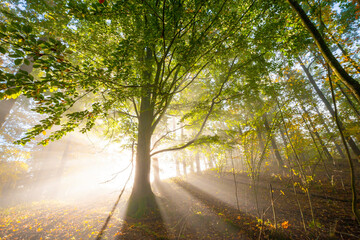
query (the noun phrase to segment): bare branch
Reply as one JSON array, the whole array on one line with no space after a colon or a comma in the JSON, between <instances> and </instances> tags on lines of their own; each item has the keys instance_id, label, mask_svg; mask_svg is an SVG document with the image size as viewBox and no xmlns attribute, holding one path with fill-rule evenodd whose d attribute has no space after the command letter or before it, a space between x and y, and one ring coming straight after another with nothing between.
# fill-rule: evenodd
<instances>
[{"instance_id":1,"label":"bare branch","mask_svg":"<svg viewBox=\"0 0 360 240\"><path fill-rule=\"evenodd\" d=\"M163 152L180 150L185 148L191 145L198 139L206 125L208 119L211 114L216 103L216 101L221 94L226 83L229 80L231 71L236 60L236 58L234 58L227 75L224 81L221 85L219 92L212 98L211 105L208 112L205 117L203 122L198 132L193 139L188 142L185 144L179 147L176 147L164 149L151 153L150 157L155 155Z\"/></svg>"}]
</instances>

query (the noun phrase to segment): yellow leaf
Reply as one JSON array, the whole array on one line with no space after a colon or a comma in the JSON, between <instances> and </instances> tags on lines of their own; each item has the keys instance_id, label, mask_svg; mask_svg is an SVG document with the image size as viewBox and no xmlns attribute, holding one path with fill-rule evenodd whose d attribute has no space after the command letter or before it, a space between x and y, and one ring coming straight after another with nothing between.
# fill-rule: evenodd
<instances>
[{"instance_id":1,"label":"yellow leaf","mask_svg":"<svg viewBox=\"0 0 360 240\"><path fill-rule=\"evenodd\" d=\"M284 229L287 229L290 225L288 221L284 221L281 225Z\"/></svg>"},{"instance_id":2,"label":"yellow leaf","mask_svg":"<svg viewBox=\"0 0 360 240\"><path fill-rule=\"evenodd\" d=\"M42 134L45 135L46 135L46 131L43 131Z\"/></svg>"}]
</instances>

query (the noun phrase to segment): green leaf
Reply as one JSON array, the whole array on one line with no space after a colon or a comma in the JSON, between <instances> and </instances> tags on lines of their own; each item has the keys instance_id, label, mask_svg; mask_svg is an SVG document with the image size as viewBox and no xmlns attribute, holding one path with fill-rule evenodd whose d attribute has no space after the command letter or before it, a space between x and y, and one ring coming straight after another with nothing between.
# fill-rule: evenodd
<instances>
[{"instance_id":1,"label":"green leaf","mask_svg":"<svg viewBox=\"0 0 360 240\"><path fill-rule=\"evenodd\" d=\"M26 65L30 65L30 61L27 59L25 59L24 62Z\"/></svg>"},{"instance_id":2,"label":"green leaf","mask_svg":"<svg viewBox=\"0 0 360 240\"><path fill-rule=\"evenodd\" d=\"M28 34L32 32L32 27L27 25L28 26L24 26L23 29L23 31Z\"/></svg>"},{"instance_id":3,"label":"green leaf","mask_svg":"<svg viewBox=\"0 0 360 240\"><path fill-rule=\"evenodd\" d=\"M22 63L23 59L17 59L14 61L15 65L20 65Z\"/></svg>"},{"instance_id":4,"label":"green leaf","mask_svg":"<svg viewBox=\"0 0 360 240\"><path fill-rule=\"evenodd\" d=\"M6 52L5 48L4 48L0 46L0 53L5 54Z\"/></svg>"}]
</instances>

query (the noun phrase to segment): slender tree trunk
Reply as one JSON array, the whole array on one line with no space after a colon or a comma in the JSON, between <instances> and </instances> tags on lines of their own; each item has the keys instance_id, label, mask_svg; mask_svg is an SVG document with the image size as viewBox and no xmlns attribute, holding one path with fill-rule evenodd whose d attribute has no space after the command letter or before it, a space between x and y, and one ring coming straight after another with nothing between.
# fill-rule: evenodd
<instances>
[{"instance_id":1,"label":"slender tree trunk","mask_svg":"<svg viewBox=\"0 0 360 240\"><path fill-rule=\"evenodd\" d=\"M334 91L332 82L331 77L330 69L328 66L328 74L332 96L333 104L334 102L335 113L335 117L336 123L338 127L347 155L350 171L351 190L352 192L352 211L359 225L360 223L360 213L357 207L357 197L356 180L355 170L353 162L351 158L350 152L347 146L343 132L340 126L340 123L337 112L337 108Z\"/></svg>"},{"instance_id":2,"label":"slender tree trunk","mask_svg":"<svg viewBox=\"0 0 360 240\"><path fill-rule=\"evenodd\" d=\"M315 127L315 125L312 120L310 116L310 114L306 109L304 105L302 104L300 100L299 100L302 111L307 115L307 118L309 122L312 129L313 130L309 129L310 133L314 134L318 140L320 144L323 151L330 162L334 162L334 160L332 156L327 148L324 143L324 141L323 141Z\"/></svg>"},{"instance_id":3,"label":"slender tree trunk","mask_svg":"<svg viewBox=\"0 0 360 240\"><path fill-rule=\"evenodd\" d=\"M156 157L152 159L152 163L154 176L154 181L156 182L160 182L160 173L159 164L158 157L157 159Z\"/></svg>"},{"instance_id":4,"label":"slender tree trunk","mask_svg":"<svg viewBox=\"0 0 360 240\"><path fill-rule=\"evenodd\" d=\"M191 159L190 164L190 172L193 173L195 172L193 159Z\"/></svg>"},{"instance_id":5,"label":"slender tree trunk","mask_svg":"<svg viewBox=\"0 0 360 240\"><path fill-rule=\"evenodd\" d=\"M259 144L260 150L259 148L259 152L262 152L264 148L265 145L264 142L261 131L259 127L260 126L256 126L256 131Z\"/></svg>"},{"instance_id":6,"label":"slender tree trunk","mask_svg":"<svg viewBox=\"0 0 360 240\"><path fill-rule=\"evenodd\" d=\"M185 160L184 158L182 164L183 162L183 172L186 177L187 173L187 165Z\"/></svg>"},{"instance_id":7,"label":"slender tree trunk","mask_svg":"<svg viewBox=\"0 0 360 240\"><path fill-rule=\"evenodd\" d=\"M316 135L322 147L323 151L324 152L328 151L326 147L324 146L323 142L312 123L311 119L309 117L305 118L304 114L300 113L307 129L309 132L310 136L312 139L316 149L319 155L319 160L314 165L311 172L312 172L312 176L313 176L319 161L323 163L325 171L329 179L331 179L331 177L328 171L328 169L324 160L322 156L322 153L319 148L314 137L314 135ZM334 162L332 156L328 153L331 158L327 158L331 161ZM305 113L308 115L306 112L305 108L303 107L301 103L300 103L302 107L304 113ZM307 122L307 119L309 120L311 127L311 129Z\"/></svg>"},{"instance_id":8,"label":"slender tree trunk","mask_svg":"<svg viewBox=\"0 0 360 240\"><path fill-rule=\"evenodd\" d=\"M4 100L0 101L0 129L2 128L4 123L5 123L7 117L10 112L16 101L16 99L6 99L8 100ZM33 61L32 57L27 57L27 61L28 59L30 63L31 64L27 65L24 63L20 66L20 70L25 71L29 74L32 72L33 68Z\"/></svg>"},{"instance_id":9,"label":"slender tree trunk","mask_svg":"<svg viewBox=\"0 0 360 240\"><path fill-rule=\"evenodd\" d=\"M339 78L354 94L360 103L360 83L350 76L344 69L332 53L320 33L315 26L311 21L305 12L301 7L297 0L287 0L291 6L296 12L303 23L314 39L316 44L323 56L331 67L335 73Z\"/></svg>"},{"instance_id":10,"label":"slender tree trunk","mask_svg":"<svg viewBox=\"0 0 360 240\"><path fill-rule=\"evenodd\" d=\"M174 153L173 156L175 161L176 169L176 176L180 176L181 175L180 170L180 165L178 155L179 157L179 153ZM176 121L175 117L172 118L173 122L173 127L172 129L175 133L176 129ZM177 135L175 135L175 140L177 139Z\"/></svg>"},{"instance_id":11,"label":"slender tree trunk","mask_svg":"<svg viewBox=\"0 0 360 240\"><path fill-rule=\"evenodd\" d=\"M318 95L324 103L326 107L330 113L333 118L335 118L335 113L331 105L322 92L317 85L311 74L309 70L302 62L300 58L296 59L298 60L301 66ZM349 144L349 145L357 157L360 156L360 150L353 139L351 138L353 137L349 137L348 136L347 141ZM341 130L343 131L345 130L343 125L341 121L339 122Z\"/></svg>"},{"instance_id":12,"label":"slender tree trunk","mask_svg":"<svg viewBox=\"0 0 360 240\"><path fill-rule=\"evenodd\" d=\"M198 155L200 155L197 151L195 158L196 168L196 172L199 173L201 172L200 161L200 156Z\"/></svg>"},{"instance_id":13,"label":"slender tree trunk","mask_svg":"<svg viewBox=\"0 0 360 240\"><path fill-rule=\"evenodd\" d=\"M181 175L180 172L180 167L178 158L175 156L176 171L176 176L180 176Z\"/></svg>"},{"instance_id":14,"label":"slender tree trunk","mask_svg":"<svg viewBox=\"0 0 360 240\"><path fill-rule=\"evenodd\" d=\"M208 163L210 168L214 168L214 165L213 154L210 153L209 157L208 158Z\"/></svg>"},{"instance_id":15,"label":"slender tree trunk","mask_svg":"<svg viewBox=\"0 0 360 240\"><path fill-rule=\"evenodd\" d=\"M2 128L6 120L6 119L14 105L16 101L16 99L6 99L8 100L4 100L0 101L0 128Z\"/></svg>"},{"instance_id":16,"label":"slender tree trunk","mask_svg":"<svg viewBox=\"0 0 360 240\"><path fill-rule=\"evenodd\" d=\"M359 74L360 72L360 67L357 62L353 59L352 59L347 50L343 48L343 47L340 43L334 36L331 32L326 26L321 19L322 24L326 27L325 28L330 36L333 40L339 49L342 53L343 55L351 64L356 70Z\"/></svg>"},{"instance_id":17,"label":"slender tree trunk","mask_svg":"<svg viewBox=\"0 0 360 240\"><path fill-rule=\"evenodd\" d=\"M353 102L349 97L348 95L343 88L339 83L336 83L336 84L342 93L345 97L347 101L351 107L358 117L359 119L360 117L360 113L358 109Z\"/></svg>"},{"instance_id":18,"label":"slender tree trunk","mask_svg":"<svg viewBox=\"0 0 360 240\"><path fill-rule=\"evenodd\" d=\"M277 162L279 168L283 168L284 164L283 160L279 151L275 137L276 136L272 136L271 138L271 142L272 146ZM267 132L270 132L271 130L268 122L266 112L263 116L265 128Z\"/></svg>"},{"instance_id":19,"label":"slender tree trunk","mask_svg":"<svg viewBox=\"0 0 360 240\"><path fill-rule=\"evenodd\" d=\"M345 159L346 157L342 150L340 146L336 141L333 135L328 127L326 122L316 105L314 106L315 110L320 118L321 121L327 133L330 137L330 138L334 144L341 158Z\"/></svg>"}]
</instances>

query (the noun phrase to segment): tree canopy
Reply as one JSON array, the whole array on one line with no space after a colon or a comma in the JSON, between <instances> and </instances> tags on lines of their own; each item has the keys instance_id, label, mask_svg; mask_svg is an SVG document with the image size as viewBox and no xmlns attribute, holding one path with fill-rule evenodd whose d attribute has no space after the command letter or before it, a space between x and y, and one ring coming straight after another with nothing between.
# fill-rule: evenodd
<instances>
[{"instance_id":1,"label":"tree canopy","mask_svg":"<svg viewBox=\"0 0 360 240\"><path fill-rule=\"evenodd\" d=\"M219 136L232 138L226 142L232 145L252 140L258 130L260 153L257 165L261 166L267 147L272 145L279 167L285 165L272 138L277 127L293 114L300 114L289 109L298 100L302 105L311 94L301 92L308 87L299 79L305 78L295 71L297 62L305 56L307 68L325 78L330 78L323 70L330 66L340 81L338 84L350 91L354 109L358 109L360 97L358 59L358 4L345 1L298 1L232 0L214 1L196 0L192 1L170 0L159 1L71 0L18 1L10 0L1 5L0 40L0 52L9 67L0 69L0 99L9 99L24 95L34 101L34 110L45 117L16 143L26 144L40 135L47 135L38 140L43 144L59 139L69 132L79 129L83 133L96 128L110 138L129 144L137 141L135 183L133 191L134 213L138 214L144 201L150 205L152 192L149 181L150 157L166 151L181 149L196 143L207 142L201 136L202 132L211 132L213 126L222 121L224 115L231 116L224 121L229 129L221 134L212 133L212 140ZM168 133L160 126L171 114L192 125L193 133L186 143L175 143L167 149L152 145ZM287 122L295 132L305 131L294 122ZM266 140L262 143L261 129L264 124ZM32 73L17 66L21 65L33 68ZM305 141L300 136L296 141L303 146ZM347 136L360 137L350 130ZM235 132L242 132L241 137L233 137ZM357 154L355 141L352 150ZM247 124L246 129L241 128L241 124ZM312 111L303 107L301 111Z\"/></svg>"}]
</instances>

